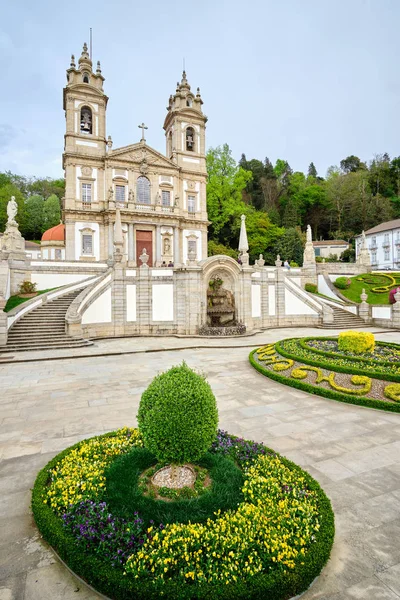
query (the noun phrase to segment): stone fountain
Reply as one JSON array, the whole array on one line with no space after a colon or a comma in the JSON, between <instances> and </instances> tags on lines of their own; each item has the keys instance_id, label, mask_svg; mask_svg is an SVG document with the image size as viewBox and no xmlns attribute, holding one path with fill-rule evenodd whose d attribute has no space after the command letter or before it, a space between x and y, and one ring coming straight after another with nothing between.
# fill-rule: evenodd
<instances>
[{"instance_id":1,"label":"stone fountain","mask_svg":"<svg viewBox=\"0 0 400 600\"><path fill-rule=\"evenodd\" d=\"M200 335L214 335L218 336L231 335L237 335L245 333L246 327L236 321L235 308L235 302L233 293L229 290L224 288L222 279L218 277L210 280L207 292L207 325L203 326L199 331Z\"/></svg>"}]
</instances>

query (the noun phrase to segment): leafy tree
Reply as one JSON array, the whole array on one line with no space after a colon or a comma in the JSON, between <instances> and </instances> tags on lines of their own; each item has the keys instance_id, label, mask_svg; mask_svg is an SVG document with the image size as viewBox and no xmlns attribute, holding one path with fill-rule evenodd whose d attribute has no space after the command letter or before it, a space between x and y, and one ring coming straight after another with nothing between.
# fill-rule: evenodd
<instances>
[{"instance_id":1,"label":"leafy tree","mask_svg":"<svg viewBox=\"0 0 400 600\"><path fill-rule=\"evenodd\" d=\"M238 250L235 250L222 244L218 243L213 240L208 240L208 256L213 256L223 254L221 255L226 255L236 259L238 258Z\"/></svg>"},{"instance_id":2,"label":"leafy tree","mask_svg":"<svg viewBox=\"0 0 400 600\"><path fill-rule=\"evenodd\" d=\"M317 174L317 170L313 162L311 162L308 168L308 177L316 179L318 175Z\"/></svg>"},{"instance_id":3,"label":"leafy tree","mask_svg":"<svg viewBox=\"0 0 400 600\"><path fill-rule=\"evenodd\" d=\"M355 155L351 155L346 158L340 161L340 166L343 173L346 173L355 172L361 169L366 169L366 167L365 163L362 163L360 159L356 156Z\"/></svg>"},{"instance_id":4,"label":"leafy tree","mask_svg":"<svg viewBox=\"0 0 400 600\"><path fill-rule=\"evenodd\" d=\"M46 199L55 194L59 199L64 195L65 187L65 183L64 179L59 179L55 180L47 177L48 178L34 178L27 186L28 195L29 194L39 195Z\"/></svg>"},{"instance_id":5,"label":"leafy tree","mask_svg":"<svg viewBox=\"0 0 400 600\"><path fill-rule=\"evenodd\" d=\"M43 212L42 233L48 229L60 223L61 216L60 201L58 197L54 193L45 200L43 207Z\"/></svg>"},{"instance_id":6,"label":"leafy tree","mask_svg":"<svg viewBox=\"0 0 400 600\"><path fill-rule=\"evenodd\" d=\"M24 238L34 240L40 239L43 232L44 204L43 197L38 195L32 195L25 201L25 213L26 217L24 231Z\"/></svg>"},{"instance_id":7,"label":"leafy tree","mask_svg":"<svg viewBox=\"0 0 400 600\"><path fill-rule=\"evenodd\" d=\"M301 234L297 228L287 228L277 243L276 253L280 255L282 260L293 261L302 266L304 247Z\"/></svg>"}]
</instances>

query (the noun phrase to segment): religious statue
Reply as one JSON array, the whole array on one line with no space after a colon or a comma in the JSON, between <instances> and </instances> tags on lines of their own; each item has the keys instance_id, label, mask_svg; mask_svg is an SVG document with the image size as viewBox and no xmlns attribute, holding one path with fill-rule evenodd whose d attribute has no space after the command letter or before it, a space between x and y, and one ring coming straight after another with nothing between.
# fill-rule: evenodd
<instances>
[{"instance_id":1,"label":"religious statue","mask_svg":"<svg viewBox=\"0 0 400 600\"><path fill-rule=\"evenodd\" d=\"M170 242L170 238L166 237L164 240L164 254L168 255L169 254L170 254L171 245Z\"/></svg>"},{"instance_id":2,"label":"religious statue","mask_svg":"<svg viewBox=\"0 0 400 600\"><path fill-rule=\"evenodd\" d=\"M108 201L113 201L113 199L114 191L112 186L111 185L108 191Z\"/></svg>"},{"instance_id":3,"label":"religious statue","mask_svg":"<svg viewBox=\"0 0 400 600\"><path fill-rule=\"evenodd\" d=\"M128 201L130 202L134 202L134 191L131 189L130 188L128 195Z\"/></svg>"},{"instance_id":4,"label":"religious statue","mask_svg":"<svg viewBox=\"0 0 400 600\"><path fill-rule=\"evenodd\" d=\"M81 131L85 132L86 133L92 133L92 115L90 109L84 108L83 108L81 112Z\"/></svg>"},{"instance_id":5,"label":"religious statue","mask_svg":"<svg viewBox=\"0 0 400 600\"><path fill-rule=\"evenodd\" d=\"M18 206L17 204L14 196L12 196L10 201L8 202L7 207L7 213L8 219L7 224L16 224L15 218L17 214L18 210Z\"/></svg>"},{"instance_id":6,"label":"religious statue","mask_svg":"<svg viewBox=\"0 0 400 600\"><path fill-rule=\"evenodd\" d=\"M312 233L311 226L309 225L307 225L306 237L306 241L308 242L312 242Z\"/></svg>"},{"instance_id":7,"label":"religious statue","mask_svg":"<svg viewBox=\"0 0 400 600\"><path fill-rule=\"evenodd\" d=\"M175 197L175 201L174 206L177 207L179 206L179 195L176 195Z\"/></svg>"},{"instance_id":8,"label":"religious statue","mask_svg":"<svg viewBox=\"0 0 400 600\"><path fill-rule=\"evenodd\" d=\"M156 195L156 204L159 205L161 204L161 195L159 191L158 191Z\"/></svg>"}]
</instances>

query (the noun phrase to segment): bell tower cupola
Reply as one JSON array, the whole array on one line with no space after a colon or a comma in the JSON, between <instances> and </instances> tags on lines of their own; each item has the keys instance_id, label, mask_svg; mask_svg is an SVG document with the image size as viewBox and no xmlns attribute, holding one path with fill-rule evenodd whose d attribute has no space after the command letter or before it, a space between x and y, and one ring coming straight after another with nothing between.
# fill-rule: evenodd
<instances>
[{"instance_id":1,"label":"bell tower cupola","mask_svg":"<svg viewBox=\"0 0 400 600\"><path fill-rule=\"evenodd\" d=\"M181 82L177 82L175 93L169 97L166 117L164 123L164 128L166 136L166 151L167 157L175 161L185 170L201 172L206 171L205 158L205 131L207 119L202 110L203 101L201 97L199 88L193 93L187 79L186 71L183 70Z\"/></svg>"},{"instance_id":2,"label":"bell tower cupola","mask_svg":"<svg viewBox=\"0 0 400 600\"><path fill-rule=\"evenodd\" d=\"M77 67L74 55L71 56L70 67L66 70L67 82L63 96L63 106L66 118L66 125L64 155L64 163L67 156L73 156L104 157L106 153L106 109L108 99L104 92L103 87L104 78L101 71L100 62L97 62L97 67L94 73L92 60L89 54L87 45L85 42Z\"/></svg>"}]
</instances>

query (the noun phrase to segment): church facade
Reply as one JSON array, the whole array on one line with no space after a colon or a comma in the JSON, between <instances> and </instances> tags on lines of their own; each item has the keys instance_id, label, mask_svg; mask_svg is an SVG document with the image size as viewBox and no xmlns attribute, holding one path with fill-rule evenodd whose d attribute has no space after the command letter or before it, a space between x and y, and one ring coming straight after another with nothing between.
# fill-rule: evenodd
<instances>
[{"instance_id":1,"label":"church facade","mask_svg":"<svg viewBox=\"0 0 400 600\"><path fill-rule=\"evenodd\" d=\"M124 241L123 259L130 267L140 266L139 257L145 248L149 256L148 265L152 267L185 265L189 260L198 261L207 258L207 232L205 131L207 118L202 111L202 101L199 88L193 93L184 72L169 100L164 125L166 140L166 155L162 154L147 145L145 138L145 125L138 126L142 129L141 141L121 148L113 148L112 141L106 130L106 114L108 99L103 88L104 78L98 61L95 72L85 43L77 66L72 55L63 99L66 121L65 143L63 157L66 185L63 213L65 228L65 260L93 262L112 260L114 249L114 235L116 207L120 208Z\"/></svg>"}]
</instances>

